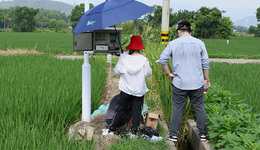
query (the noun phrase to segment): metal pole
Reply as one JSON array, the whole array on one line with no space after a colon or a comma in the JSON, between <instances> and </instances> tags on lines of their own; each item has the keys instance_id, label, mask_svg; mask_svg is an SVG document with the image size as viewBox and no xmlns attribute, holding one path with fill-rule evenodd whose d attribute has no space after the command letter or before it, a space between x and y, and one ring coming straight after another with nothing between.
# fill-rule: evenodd
<instances>
[{"instance_id":1,"label":"metal pole","mask_svg":"<svg viewBox=\"0 0 260 150\"><path fill-rule=\"evenodd\" d=\"M170 11L169 13L170 5L170 0L163 0L162 18L161 34L162 44L166 44L166 45L168 44L169 36L169 17Z\"/></svg>"},{"instance_id":2,"label":"metal pole","mask_svg":"<svg viewBox=\"0 0 260 150\"><path fill-rule=\"evenodd\" d=\"M86 50L84 53L84 64L82 66L82 121L89 122L91 121L91 65L89 63L89 54ZM86 0L85 7L85 12L89 10L89 0Z\"/></svg>"},{"instance_id":3,"label":"metal pole","mask_svg":"<svg viewBox=\"0 0 260 150\"><path fill-rule=\"evenodd\" d=\"M114 26L116 34L116 37L118 38L119 46L120 50L121 48L121 53L123 53L123 50L121 44L120 39L117 32L115 24Z\"/></svg>"}]
</instances>

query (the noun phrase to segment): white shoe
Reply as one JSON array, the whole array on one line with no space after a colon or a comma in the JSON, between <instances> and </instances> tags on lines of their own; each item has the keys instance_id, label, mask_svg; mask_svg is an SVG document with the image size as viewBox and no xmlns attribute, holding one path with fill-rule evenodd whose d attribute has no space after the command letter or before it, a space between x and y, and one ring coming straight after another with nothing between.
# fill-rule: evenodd
<instances>
[{"instance_id":1,"label":"white shoe","mask_svg":"<svg viewBox=\"0 0 260 150\"><path fill-rule=\"evenodd\" d=\"M103 133L102 131L102 135L114 135L114 133L108 129L102 129Z\"/></svg>"},{"instance_id":2,"label":"white shoe","mask_svg":"<svg viewBox=\"0 0 260 150\"><path fill-rule=\"evenodd\" d=\"M103 128L102 131L103 132L109 129L107 128Z\"/></svg>"},{"instance_id":3,"label":"white shoe","mask_svg":"<svg viewBox=\"0 0 260 150\"><path fill-rule=\"evenodd\" d=\"M167 135L165 138L168 140L175 142L177 142L177 136L173 136Z\"/></svg>"},{"instance_id":4,"label":"white shoe","mask_svg":"<svg viewBox=\"0 0 260 150\"><path fill-rule=\"evenodd\" d=\"M163 137L158 137L153 135L151 139L151 141L159 141L163 140Z\"/></svg>"},{"instance_id":5,"label":"white shoe","mask_svg":"<svg viewBox=\"0 0 260 150\"><path fill-rule=\"evenodd\" d=\"M138 138L138 136L134 134L130 133L128 135L129 137L134 139Z\"/></svg>"}]
</instances>

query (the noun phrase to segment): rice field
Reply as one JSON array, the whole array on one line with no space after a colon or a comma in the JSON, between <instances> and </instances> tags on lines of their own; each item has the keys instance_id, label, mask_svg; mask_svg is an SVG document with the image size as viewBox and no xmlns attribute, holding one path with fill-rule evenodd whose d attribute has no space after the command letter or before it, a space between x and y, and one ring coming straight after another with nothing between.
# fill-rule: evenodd
<instances>
[{"instance_id":1,"label":"rice field","mask_svg":"<svg viewBox=\"0 0 260 150\"><path fill-rule=\"evenodd\" d=\"M202 41L204 41L210 58L248 58L253 59L260 58L260 38L252 37L231 37L229 40L229 44L227 44L227 40L223 39L202 39Z\"/></svg>"},{"instance_id":2,"label":"rice field","mask_svg":"<svg viewBox=\"0 0 260 150\"><path fill-rule=\"evenodd\" d=\"M94 149L94 143L90 141L85 141L81 143L67 142L66 131L68 126L78 121L81 110L81 67L84 60L58 60L52 56L38 55L0 56L0 98L1 102L0 109L1 110L0 117L0 149L44 149L47 147L50 149ZM245 98L247 103L254 107L254 112L260 112L259 95L259 84L258 77L260 74L259 64L238 64L216 63L211 63L210 77L212 83L220 85L226 90L236 93ZM72 43L73 33L28 33L0 32L0 50L25 49L54 54L73 54ZM152 82L147 83L152 92L159 91L160 103L156 97L150 97L153 105L161 104L165 115L166 122L169 123L171 115L171 87L168 79L164 74L160 65L154 62L158 58L164 47L157 43L151 42L148 38L143 40L146 48L144 54L149 60L153 71ZM260 58L260 38L248 37L235 37L230 39L228 46L226 40L203 39L205 43L210 57L231 58ZM91 57L90 62L93 68L99 69L92 69L92 93L92 98L93 102L91 107L95 110L99 103L101 93L104 88L104 84L106 76L105 70L106 64L106 56ZM183 115L188 117L192 112L188 111Z\"/></svg>"},{"instance_id":3,"label":"rice field","mask_svg":"<svg viewBox=\"0 0 260 150\"><path fill-rule=\"evenodd\" d=\"M51 56L43 55L30 55L0 56L0 98L1 102L0 109L1 110L0 117L0 149L74 149L94 149L94 145L92 141L83 141L83 143L68 142L68 138L66 132L68 127L72 124L79 121L82 107L81 104L81 85L82 75L81 71L83 60L61 60ZM90 62L93 68L100 68L92 70L92 112L96 109L100 101L101 92L103 91L106 77L106 71L105 73L106 63L104 57L92 57Z\"/></svg>"},{"instance_id":4,"label":"rice field","mask_svg":"<svg viewBox=\"0 0 260 150\"><path fill-rule=\"evenodd\" d=\"M0 32L0 50L15 49L20 49L35 50L40 52L56 54L73 54L73 33L28 33L6 32ZM202 39L205 43L210 58L249 58L253 59L256 58L260 58L260 38L252 37L233 37L229 40L229 44L227 44L227 40L221 39ZM121 36L126 37L129 43L129 33ZM124 39L122 43L124 43L125 38L121 38Z\"/></svg>"},{"instance_id":5,"label":"rice field","mask_svg":"<svg viewBox=\"0 0 260 150\"><path fill-rule=\"evenodd\" d=\"M260 73L260 64L253 63L241 64L216 63L211 63L210 75L211 81L212 82L216 83L221 86L226 90L239 94L239 97L244 98L246 103L253 107L253 112L258 113L260 113L260 89L259 91L260 83L259 79Z\"/></svg>"},{"instance_id":6,"label":"rice field","mask_svg":"<svg viewBox=\"0 0 260 150\"><path fill-rule=\"evenodd\" d=\"M20 49L35 50L40 52L56 54L72 54L73 52L73 34L71 33L30 33L10 32L1 32L0 35L0 50L5 50L10 49L8 50L16 49Z\"/></svg>"}]
</instances>

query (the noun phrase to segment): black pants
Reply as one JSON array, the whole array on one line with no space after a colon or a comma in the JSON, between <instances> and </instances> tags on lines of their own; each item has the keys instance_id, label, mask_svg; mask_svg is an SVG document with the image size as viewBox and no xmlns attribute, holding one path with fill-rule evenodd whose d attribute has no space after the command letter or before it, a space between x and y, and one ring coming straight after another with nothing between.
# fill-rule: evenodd
<instances>
[{"instance_id":1,"label":"black pants","mask_svg":"<svg viewBox=\"0 0 260 150\"><path fill-rule=\"evenodd\" d=\"M122 116L118 123L116 127L120 127L128 123L130 119L132 116L132 111L130 107ZM106 125L110 125L112 123L113 119L105 119L105 122L108 124Z\"/></svg>"},{"instance_id":2,"label":"black pants","mask_svg":"<svg viewBox=\"0 0 260 150\"><path fill-rule=\"evenodd\" d=\"M172 94L173 92L172 98L172 102L173 108L171 120L170 131L170 135L173 136L178 136L181 123L183 115L184 109L188 97L189 95L190 101L195 112L196 117L197 127L199 130L199 134L205 134L207 133L206 128L206 122L207 122L205 109L204 104L204 99L203 86L200 88L196 90L183 90L179 89L173 85Z\"/></svg>"},{"instance_id":3,"label":"black pants","mask_svg":"<svg viewBox=\"0 0 260 150\"><path fill-rule=\"evenodd\" d=\"M112 131L114 131L118 125L118 124L122 118L122 117L127 109L127 107L131 104L132 113L133 115L132 128L137 129L140 124L140 120L141 116L142 108L144 100L144 96L140 97L132 96L134 95L129 95L121 91L120 95L120 99L119 99L117 104L116 109L114 116L112 120L112 122L109 126L109 129Z\"/></svg>"}]
</instances>

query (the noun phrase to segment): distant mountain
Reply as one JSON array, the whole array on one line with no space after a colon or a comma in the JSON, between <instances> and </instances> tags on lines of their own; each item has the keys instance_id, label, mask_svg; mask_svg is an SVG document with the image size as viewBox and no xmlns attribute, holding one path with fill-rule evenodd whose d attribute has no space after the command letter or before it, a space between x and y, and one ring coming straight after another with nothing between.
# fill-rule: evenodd
<instances>
[{"instance_id":1,"label":"distant mountain","mask_svg":"<svg viewBox=\"0 0 260 150\"><path fill-rule=\"evenodd\" d=\"M240 25L238 26L243 26L249 28L251 26L257 26L257 24L260 24L260 22L257 22L256 16L250 16L246 17L242 19L235 21L234 22L235 27L236 26Z\"/></svg>"},{"instance_id":2,"label":"distant mountain","mask_svg":"<svg viewBox=\"0 0 260 150\"><path fill-rule=\"evenodd\" d=\"M6 9L10 7L20 6L22 7L24 6L36 8L41 8L49 10L58 10L67 14L67 15L70 14L74 6L66 3L60 2L49 0L14 0L12 1L4 1L0 2L0 8L2 8Z\"/></svg>"}]
</instances>

